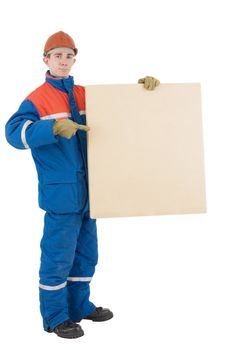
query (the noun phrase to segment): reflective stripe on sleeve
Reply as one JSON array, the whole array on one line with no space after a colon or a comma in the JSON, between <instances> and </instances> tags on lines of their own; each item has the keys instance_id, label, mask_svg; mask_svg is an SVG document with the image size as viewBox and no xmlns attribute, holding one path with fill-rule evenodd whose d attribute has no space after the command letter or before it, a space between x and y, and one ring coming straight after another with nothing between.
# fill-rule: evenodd
<instances>
[{"instance_id":1,"label":"reflective stripe on sleeve","mask_svg":"<svg viewBox=\"0 0 233 350\"><path fill-rule=\"evenodd\" d=\"M64 118L68 118L72 115L70 113L66 112L59 112L61 113L49 114L51 115L46 115L40 118L42 120L60 119Z\"/></svg>"},{"instance_id":2,"label":"reflective stripe on sleeve","mask_svg":"<svg viewBox=\"0 0 233 350\"><path fill-rule=\"evenodd\" d=\"M70 281L75 282L79 281L83 282L87 282L92 280L92 277L68 277L67 280Z\"/></svg>"},{"instance_id":3,"label":"reflective stripe on sleeve","mask_svg":"<svg viewBox=\"0 0 233 350\"><path fill-rule=\"evenodd\" d=\"M29 147L28 143L27 145L26 136L26 130L28 126L32 123L34 123L30 120L27 120L24 124L21 131L21 139L23 144L25 148L26 149L30 148Z\"/></svg>"},{"instance_id":4,"label":"reflective stripe on sleeve","mask_svg":"<svg viewBox=\"0 0 233 350\"><path fill-rule=\"evenodd\" d=\"M65 112L59 112L61 113L57 113L43 116L39 119L43 120L60 119L68 118L71 117L71 113ZM79 111L80 116L81 115L85 115L86 114L85 110L83 110Z\"/></svg>"},{"instance_id":5,"label":"reflective stripe on sleeve","mask_svg":"<svg viewBox=\"0 0 233 350\"><path fill-rule=\"evenodd\" d=\"M66 286L67 282L65 282L63 283L55 286L51 286L40 284L39 283L39 287L42 289L51 291L56 290L58 290L64 288Z\"/></svg>"}]
</instances>

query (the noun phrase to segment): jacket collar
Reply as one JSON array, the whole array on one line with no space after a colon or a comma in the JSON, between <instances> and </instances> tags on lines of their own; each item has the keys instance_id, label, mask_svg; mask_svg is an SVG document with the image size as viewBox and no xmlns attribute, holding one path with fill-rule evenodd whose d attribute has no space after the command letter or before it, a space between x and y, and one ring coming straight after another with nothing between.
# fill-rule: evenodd
<instances>
[{"instance_id":1,"label":"jacket collar","mask_svg":"<svg viewBox=\"0 0 233 350\"><path fill-rule=\"evenodd\" d=\"M68 92L73 90L74 84L73 76L69 76L65 78L59 78L52 75L51 76L49 69L46 73L46 81L54 87L64 92Z\"/></svg>"}]
</instances>

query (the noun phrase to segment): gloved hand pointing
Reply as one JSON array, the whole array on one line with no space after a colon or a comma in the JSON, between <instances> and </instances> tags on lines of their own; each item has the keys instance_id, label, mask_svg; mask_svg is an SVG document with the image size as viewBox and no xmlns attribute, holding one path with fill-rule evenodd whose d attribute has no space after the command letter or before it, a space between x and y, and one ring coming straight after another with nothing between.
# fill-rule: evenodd
<instances>
[{"instance_id":1,"label":"gloved hand pointing","mask_svg":"<svg viewBox=\"0 0 233 350\"><path fill-rule=\"evenodd\" d=\"M159 80L155 78L150 76L146 76L145 78L142 78L138 80L138 83L143 83L145 88L148 90L154 90L156 86L157 86L161 83L160 82Z\"/></svg>"},{"instance_id":2,"label":"gloved hand pointing","mask_svg":"<svg viewBox=\"0 0 233 350\"><path fill-rule=\"evenodd\" d=\"M77 131L77 130L81 130L88 131L91 129L86 125L81 125L72 121L73 120L68 119L64 119L62 120L56 120L53 126L53 129L54 135L59 135L69 139L73 136L74 136Z\"/></svg>"}]
</instances>

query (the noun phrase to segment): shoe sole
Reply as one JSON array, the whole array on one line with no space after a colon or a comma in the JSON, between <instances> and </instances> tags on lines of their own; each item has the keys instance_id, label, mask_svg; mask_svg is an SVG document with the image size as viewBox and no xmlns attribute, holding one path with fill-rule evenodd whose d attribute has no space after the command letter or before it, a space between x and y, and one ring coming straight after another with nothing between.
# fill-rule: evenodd
<instances>
[{"instance_id":1,"label":"shoe sole","mask_svg":"<svg viewBox=\"0 0 233 350\"><path fill-rule=\"evenodd\" d=\"M78 338L84 335L84 331L82 330L81 329L80 333L75 336L70 336L60 335L56 332L52 330L48 329L50 330L46 330L46 332L51 333L55 333L57 336L68 339L73 339Z\"/></svg>"},{"instance_id":2,"label":"shoe sole","mask_svg":"<svg viewBox=\"0 0 233 350\"><path fill-rule=\"evenodd\" d=\"M95 322L101 322L109 320L113 318L113 314L108 316L107 316L100 319L82 318L84 319L75 321L74 322L78 323L82 321L83 320L87 320Z\"/></svg>"},{"instance_id":3,"label":"shoe sole","mask_svg":"<svg viewBox=\"0 0 233 350\"><path fill-rule=\"evenodd\" d=\"M84 332L82 332L79 334L75 336L71 336L59 335L58 333L54 332L56 335L62 338L69 339L75 339L83 336L84 334Z\"/></svg>"}]
</instances>

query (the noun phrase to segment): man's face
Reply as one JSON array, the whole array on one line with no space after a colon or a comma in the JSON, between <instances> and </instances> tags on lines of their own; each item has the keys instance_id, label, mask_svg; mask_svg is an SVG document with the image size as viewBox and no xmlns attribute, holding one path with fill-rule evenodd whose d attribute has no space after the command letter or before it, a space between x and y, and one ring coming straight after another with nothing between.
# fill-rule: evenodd
<instances>
[{"instance_id":1,"label":"man's face","mask_svg":"<svg viewBox=\"0 0 233 350\"><path fill-rule=\"evenodd\" d=\"M63 78L69 76L69 73L72 67L75 62L74 54L69 53L61 51L54 53L50 53L50 57L46 57L43 59L45 63L49 68L51 74L55 76L61 77Z\"/></svg>"}]
</instances>

